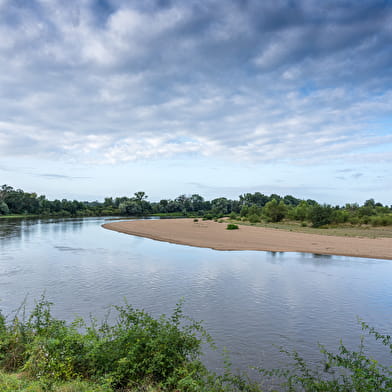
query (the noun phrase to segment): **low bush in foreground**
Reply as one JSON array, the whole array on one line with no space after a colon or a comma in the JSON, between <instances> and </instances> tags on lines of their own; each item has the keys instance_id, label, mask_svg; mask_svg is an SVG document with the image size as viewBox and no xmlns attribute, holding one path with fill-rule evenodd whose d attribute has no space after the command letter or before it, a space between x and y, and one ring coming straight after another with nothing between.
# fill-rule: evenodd
<instances>
[{"instance_id":1,"label":"low bush in foreground","mask_svg":"<svg viewBox=\"0 0 392 392\"><path fill-rule=\"evenodd\" d=\"M93 392L124 391L226 391L237 390L236 384L243 384L243 391L257 391L249 383L245 383L241 377L228 374L218 376L208 371L201 361L201 347L206 344L213 346L211 339L199 322L183 316L181 303L176 306L171 316L154 318L144 311L135 309L128 304L113 307L117 317L115 322L104 321L100 323L93 319L88 324L81 318L69 324L52 316L51 303L42 297L28 317L24 311L19 311L8 323L0 312L0 391L54 391L71 392L88 391Z\"/></svg>"},{"instance_id":2,"label":"low bush in foreground","mask_svg":"<svg viewBox=\"0 0 392 392\"><path fill-rule=\"evenodd\" d=\"M320 345L320 350L324 357L318 369L310 366L306 362L297 352L289 352L284 349L280 349L283 353L290 357L293 361L292 367L288 369L276 369L272 371L260 370L262 374L267 377L278 378L285 380L281 387L288 391L330 392L388 392L392 391L392 367L383 365L368 355L367 351L364 344L364 337L362 337L361 342L357 351L351 351L341 342L337 353L330 352L324 346ZM363 322L361 322L362 330L373 336L376 340L380 341L392 355L392 339L390 335L381 334Z\"/></svg>"},{"instance_id":3,"label":"low bush in foreground","mask_svg":"<svg viewBox=\"0 0 392 392\"><path fill-rule=\"evenodd\" d=\"M239 229L238 225L234 224L228 224L226 228L228 230L234 230Z\"/></svg>"},{"instance_id":4,"label":"low bush in foreground","mask_svg":"<svg viewBox=\"0 0 392 392\"><path fill-rule=\"evenodd\" d=\"M249 380L246 374L233 374L227 360L221 375L208 371L201 361L201 349L204 344L212 344L211 339L200 323L183 316L181 303L177 305L170 317L163 316L156 318L127 304L113 307L117 316L116 321L110 324L106 321L99 323L93 319L88 324L80 318L70 324L54 318L51 313L51 303L42 297L28 317L22 309L8 323L0 312L0 391L5 392L111 392L115 391L130 392L163 392L167 391L186 392L228 392L233 391L258 392L262 391L261 385ZM280 385L277 391L320 391L353 392L392 391L392 368L380 364L365 354L362 340L358 351L350 351L342 343L337 354L332 353L321 347L324 358L320 363L322 371L312 368L296 353L284 352L292 358L294 364L286 369L267 370L258 369L267 385ZM390 336L381 334L362 322L362 329L382 342L392 353L392 341Z\"/></svg>"}]
</instances>

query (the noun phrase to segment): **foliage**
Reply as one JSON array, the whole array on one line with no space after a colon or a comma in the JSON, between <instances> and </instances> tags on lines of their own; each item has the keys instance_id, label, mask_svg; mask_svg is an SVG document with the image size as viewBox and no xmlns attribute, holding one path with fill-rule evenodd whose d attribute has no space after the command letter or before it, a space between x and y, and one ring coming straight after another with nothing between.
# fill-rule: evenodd
<instances>
[{"instance_id":1,"label":"foliage","mask_svg":"<svg viewBox=\"0 0 392 392\"><path fill-rule=\"evenodd\" d=\"M231 214L229 216L230 219L235 220L237 219L237 214L235 212L231 212Z\"/></svg>"},{"instance_id":2,"label":"foliage","mask_svg":"<svg viewBox=\"0 0 392 392\"><path fill-rule=\"evenodd\" d=\"M118 318L110 325L106 319L99 324L93 317L88 324L80 318L69 324L52 316L50 303L43 296L36 304L30 315L26 316L22 307L8 324L0 312L0 390L6 392L16 391L27 392L88 392L139 391L162 392L166 391L199 392L227 392L232 391L261 392L260 385L249 380L246 374L233 374L230 362L226 357L223 372L218 375L207 370L200 360L202 346L208 343L212 344L211 339L200 323L183 316L181 303L176 306L171 316L152 317L142 310L138 310L127 304L113 307ZM320 368L311 367L297 352L282 351L291 358L293 363L287 368L271 370L259 369L265 385L271 377L275 384L280 381L280 391L349 392L392 391L392 368L383 365L367 355L363 338L357 351L350 350L341 343L336 354L320 346L323 357ZM379 341L392 353L392 336L380 333L362 322L362 329ZM4 371L19 372L13 376Z\"/></svg>"},{"instance_id":3,"label":"foliage","mask_svg":"<svg viewBox=\"0 0 392 392\"><path fill-rule=\"evenodd\" d=\"M228 369L220 376L208 371L200 360L202 346L213 342L200 323L184 316L181 301L175 308L171 316L164 316L154 318L144 311L135 309L128 304L113 307L117 317L115 323L109 324L106 320L101 323L92 318L90 324L81 319L77 319L69 324L52 316L51 309L52 305L43 295L27 318L21 309L10 322L6 323L0 312L0 368L4 371L22 372L31 382L0 373L0 386L2 391L26 390L35 391L89 391L93 392L120 391L147 391L148 386L157 391L172 391L178 389L182 391L234 391L236 384L242 382L245 386L240 390L251 391L240 376L230 374Z\"/></svg>"},{"instance_id":4,"label":"foliage","mask_svg":"<svg viewBox=\"0 0 392 392\"><path fill-rule=\"evenodd\" d=\"M248 218L249 222L252 223L257 223L261 221L260 216L255 214L251 214L253 215L249 215Z\"/></svg>"},{"instance_id":5,"label":"foliage","mask_svg":"<svg viewBox=\"0 0 392 392\"><path fill-rule=\"evenodd\" d=\"M237 219L238 215L242 218L247 218L257 222L256 216L271 222L278 222L286 218L301 222L310 221L315 228L331 224L344 225L349 223L353 225L362 225L383 226L392 225L392 206L385 206L372 199L366 200L362 206L356 203L347 204L343 207L322 205L311 199L302 200L289 195L282 197L276 194L272 194L268 196L258 192L240 195L237 201L221 197L209 201L197 194L189 196L183 194L173 199L163 199L158 202L150 202L147 195L142 191L135 192L133 197L124 196L120 197L105 197L103 202L94 201L92 202L72 200L49 200L44 196L26 192L4 184L0 189L0 216L17 215L60 216L67 217L125 215L132 216L145 216L149 215L201 217L208 219L219 219L226 215L233 219Z\"/></svg>"},{"instance_id":6,"label":"foliage","mask_svg":"<svg viewBox=\"0 0 392 392\"><path fill-rule=\"evenodd\" d=\"M282 220L286 216L287 212L287 208L283 201L278 202L276 199L273 199L267 203L264 208L264 213L267 218L268 219L273 222L278 222Z\"/></svg>"},{"instance_id":7,"label":"foliage","mask_svg":"<svg viewBox=\"0 0 392 392\"><path fill-rule=\"evenodd\" d=\"M7 204L3 201L1 201L0 204L0 215L5 215L9 214L9 209Z\"/></svg>"},{"instance_id":8,"label":"foliage","mask_svg":"<svg viewBox=\"0 0 392 392\"><path fill-rule=\"evenodd\" d=\"M262 208L256 205L251 205L248 209L248 216L255 215L259 217L261 216L262 212Z\"/></svg>"},{"instance_id":9,"label":"foliage","mask_svg":"<svg viewBox=\"0 0 392 392\"><path fill-rule=\"evenodd\" d=\"M282 348L281 351L290 357L293 361L293 366L287 369L277 369L270 371L263 369L259 369L262 374L266 377L278 377L285 381L283 384L288 391L337 392L386 392L392 390L392 367L385 366L367 355L364 343L364 337L362 337L359 347L357 351L349 350L341 341L337 353L333 353L320 344L320 350L323 355L323 360L319 370L309 366L303 358L296 352L289 352ZM392 354L392 340L391 336L379 333L364 322L361 322L362 329L367 332L382 343Z\"/></svg>"},{"instance_id":10,"label":"foliage","mask_svg":"<svg viewBox=\"0 0 392 392\"><path fill-rule=\"evenodd\" d=\"M228 224L226 228L228 230L234 230L239 229L238 225L234 224Z\"/></svg>"},{"instance_id":11,"label":"foliage","mask_svg":"<svg viewBox=\"0 0 392 392\"><path fill-rule=\"evenodd\" d=\"M296 207L291 210L291 217L296 220L303 221L304 221L308 218L309 210L309 206L305 201L301 201Z\"/></svg>"},{"instance_id":12,"label":"foliage","mask_svg":"<svg viewBox=\"0 0 392 392\"><path fill-rule=\"evenodd\" d=\"M112 392L112 389L97 384L92 382L80 381L76 381L53 383L48 384L48 383L38 380L33 380L20 374L8 374L0 371L0 390L3 392L44 392L48 391L59 392Z\"/></svg>"},{"instance_id":13,"label":"foliage","mask_svg":"<svg viewBox=\"0 0 392 392\"><path fill-rule=\"evenodd\" d=\"M332 221L332 210L331 206L327 205L323 205L315 204L311 209L309 214L309 218L312 223L313 227L319 227L327 225L331 223Z\"/></svg>"}]
</instances>

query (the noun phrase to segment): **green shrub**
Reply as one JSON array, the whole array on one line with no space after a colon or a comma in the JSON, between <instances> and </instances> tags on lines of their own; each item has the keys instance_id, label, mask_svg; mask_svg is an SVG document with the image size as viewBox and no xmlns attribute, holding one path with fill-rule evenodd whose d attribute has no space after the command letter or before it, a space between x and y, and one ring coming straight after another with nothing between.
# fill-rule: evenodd
<instances>
[{"instance_id":1,"label":"green shrub","mask_svg":"<svg viewBox=\"0 0 392 392\"><path fill-rule=\"evenodd\" d=\"M172 316L155 319L142 310L136 310L129 305L113 307L117 314L117 322L113 325L109 325L105 322L99 325L95 322L88 326L81 318L68 325L64 321L53 318L51 312L51 303L42 297L27 320L20 320L16 316L9 325L5 325L3 316L0 320L0 364L3 369L16 371L22 369L33 378L48 382L57 382L77 379L94 380L115 388L126 388L146 382L174 389L186 375L201 379L206 370L200 361L201 345L208 341L209 337L199 323L187 318L183 317L181 304L177 305Z\"/></svg>"},{"instance_id":2,"label":"green shrub","mask_svg":"<svg viewBox=\"0 0 392 392\"><path fill-rule=\"evenodd\" d=\"M263 212L269 221L274 222L278 222L284 219L287 214L287 207L282 200L279 202L275 199L273 199L267 203L264 207Z\"/></svg>"},{"instance_id":3,"label":"green shrub","mask_svg":"<svg viewBox=\"0 0 392 392\"><path fill-rule=\"evenodd\" d=\"M239 229L238 225L234 224L228 224L226 228L228 230L232 230Z\"/></svg>"},{"instance_id":4,"label":"green shrub","mask_svg":"<svg viewBox=\"0 0 392 392\"><path fill-rule=\"evenodd\" d=\"M287 369L276 369L272 371L269 370L259 369L262 374L266 377L273 377L276 383L276 378L281 378L284 382L287 391L337 392L388 392L392 391L392 367L384 366L377 361L367 355L364 343L363 337L357 351L349 349L341 342L337 353L327 350L324 346L320 346L320 350L323 355L322 366L317 368L310 367L302 357L296 352L289 352L284 349L280 350L287 355L293 360L293 364ZM362 329L367 332L380 342L392 353L392 336L383 334L376 331L365 323L361 322Z\"/></svg>"},{"instance_id":5,"label":"green shrub","mask_svg":"<svg viewBox=\"0 0 392 392\"><path fill-rule=\"evenodd\" d=\"M248 215L249 207L246 205L242 206L242 207L240 211L240 216L242 217L246 217Z\"/></svg>"},{"instance_id":6,"label":"green shrub","mask_svg":"<svg viewBox=\"0 0 392 392\"><path fill-rule=\"evenodd\" d=\"M253 214L249 216L248 219L250 223L257 223L261 221L260 217L258 215L254 214Z\"/></svg>"},{"instance_id":7,"label":"green shrub","mask_svg":"<svg viewBox=\"0 0 392 392\"><path fill-rule=\"evenodd\" d=\"M231 214L229 216L230 219L235 220L237 219L237 214L235 212L231 212Z\"/></svg>"},{"instance_id":8,"label":"green shrub","mask_svg":"<svg viewBox=\"0 0 392 392\"><path fill-rule=\"evenodd\" d=\"M199 221L196 217L194 220L193 218L193 222L197 223Z\"/></svg>"},{"instance_id":9,"label":"green shrub","mask_svg":"<svg viewBox=\"0 0 392 392\"><path fill-rule=\"evenodd\" d=\"M22 374L7 374L0 371L0 392L49 392L47 391L55 392L114 392L111 388L98 385L92 382L75 381L55 383L48 383L41 380L32 380Z\"/></svg>"},{"instance_id":10,"label":"green shrub","mask_svg":"<svg viewBox=\"0 0 392 392\"><path fill-rule=\"evenodd\" d=\"M331 206L329 205L323 205L315 204L311 209L309 213L309 218L312 223L312 226L316 228L330 224L332 221L332 216L333 210Z\"/></svg>"},{"instance_id":11,"label":"green shrub","mask_svg":"<svg viewBox=\"0 0 392 392\"><path fill-rule=\"evenodd\" d=\"M51 303L42 297L26 320L17 314L8 324L0 312L0 391L9 392L134 392L138 391L163 392L175 391L190 392L262 392L261 386L252 382L243 374L233 374L228 361L221 375L208 371L200 360L201 346L212 342L200 323L183 316L181 303L176 306L171 316L154 318L142 310L137 310L127 304L113 307L117 317L113 326L106 321L99 323L93 319L88 325L80 318L70 324L54 318L51 313ZM321 352L324 357L320 368L310 367L299 354L282 349L294 362L289 368L272 370L258 369L263 376L263 384L268 385L268 378L272 377L274 386L281 382L281 390L323 392L386 392L392 390L392 368L381 364L367 355L362 339L358 351L352 351L341 343L338 351L333 353L321 346ZM392 337L378 332L365 323L361 323L363 330L380 342L392 353ZM24 374L10 375L2 371L7 367ZM238 225L228 224L233 230Z\"/></svg>"},{"instance_id":12,"label":"green shrub","mask_svg":"<svg viewBox=\"0 0 392 392\"><path fill-rule=\"evenodd\" d=\"M370 222L372 225L373 226L385 226L392 225L392 217L388 215L381 215L377 216L373 216L370 218Z\"/></svg>"}]
</instances>

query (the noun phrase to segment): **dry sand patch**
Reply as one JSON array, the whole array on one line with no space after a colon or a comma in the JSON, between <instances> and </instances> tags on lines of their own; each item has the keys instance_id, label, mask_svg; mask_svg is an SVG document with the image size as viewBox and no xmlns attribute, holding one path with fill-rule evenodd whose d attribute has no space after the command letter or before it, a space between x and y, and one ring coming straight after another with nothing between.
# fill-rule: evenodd
<instances>
[{"instance_id":1,"label":"dry sand patch","mask_svg":"<svg viewBox=\"0 0 392 392\"><path fill-rule=\"evenodd\" d=\"M251 250L281 252L300 252L331 255L337 255L385 259L392 259L392 238L369 238L343 237L293 232L278 229L250 226L239 226L240 230L226 230L226 224L210 221L203 221L195 222L191 219L162 219L160 220L143 220L112 222L102 225L104 228L124 233L172 243L223 250Z\"/></svg>"}]
</instances>

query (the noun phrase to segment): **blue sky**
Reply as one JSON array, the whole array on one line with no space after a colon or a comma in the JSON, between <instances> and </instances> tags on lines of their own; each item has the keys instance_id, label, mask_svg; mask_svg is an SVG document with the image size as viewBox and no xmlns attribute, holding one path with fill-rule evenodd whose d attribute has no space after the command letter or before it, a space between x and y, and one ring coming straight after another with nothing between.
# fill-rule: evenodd
<instances>
[{"instance_id":1,"label":"blue sky","mask_svg":"<svg viewBox=\"0 0 392 392\"><path fill-rule=\"evenodd\" d=\"M44 194L51 198L101 199L106 196L130 195L143 189L152 201L196 192L208 199L220 196L235 198L246 192L289 194L329 203L362 202L371 197L391 205L392 173L392 3L388 1L294 1L222 0L186 1L152 0L143 1L101 0L64 1L48 0L0 0L0 183Z\"/></svg>"}]
</instances>

